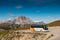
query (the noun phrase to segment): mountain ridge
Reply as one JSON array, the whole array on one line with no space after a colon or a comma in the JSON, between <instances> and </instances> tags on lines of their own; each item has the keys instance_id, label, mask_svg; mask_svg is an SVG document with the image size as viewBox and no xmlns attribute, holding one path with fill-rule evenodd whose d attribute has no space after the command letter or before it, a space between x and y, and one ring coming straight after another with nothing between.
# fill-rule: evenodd
<instances>
[{"instance_id":1,"label":"mountain ridge","mask_svg":"<svg viewBox=\"0 0 60 40\"><path fill-rule=\"evenodd\" d=\"M47 26L60 26L60 20L55 20L57 21L54 21L50 23L47 24Z\"/></svg>"}]
</instances>

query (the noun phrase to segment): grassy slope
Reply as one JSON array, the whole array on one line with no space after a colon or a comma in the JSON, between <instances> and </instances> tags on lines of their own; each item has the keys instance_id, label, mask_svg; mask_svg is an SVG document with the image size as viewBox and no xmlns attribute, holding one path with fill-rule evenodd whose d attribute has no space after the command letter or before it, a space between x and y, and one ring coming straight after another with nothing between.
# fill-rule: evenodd
<instances>
[{"instance_id":1,"label":"grassy slope","mask_svg":"<svg viewBox=\"0 0 60 40\"><path fill-rule=\"evenodd\" d=\"M9 34L10 34L16 30L6 30L1 32L0 33L0 39Z\"/></svg>"},{"instance_id":2,"label":"grassy slope","mask_svg":"<svg viewBox=\"0 0 60 40\"><path fill-rule=\"evenodd\" d=\"M60 20L58 20L53 22L52 22L46 25L49 26L60 26Z\"/></svg>"},{"instance_id":3,"label":"grassy slope","mask_svg":"<svg viewBox=\"0 0 60 40\"><path fill-rule=\"evenodd\" d=\"M1 38L8 34L9 32L9 30L4 31L0 32L0 38Z\"/></svg>"}]
</instances>

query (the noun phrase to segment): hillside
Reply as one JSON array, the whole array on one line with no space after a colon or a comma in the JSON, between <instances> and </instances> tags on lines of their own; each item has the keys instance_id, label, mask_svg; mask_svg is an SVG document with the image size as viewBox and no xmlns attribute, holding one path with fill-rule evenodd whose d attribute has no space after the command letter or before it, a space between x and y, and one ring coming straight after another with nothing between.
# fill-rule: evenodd
<instances>
[{"instance_id":1,"label":"hillside","mask_svg":"<svg viewBox=\"0 0 60 40\"><path fill-rule=\"evenodd\" d=\"M53 37L53 34L51 34L44 32L35 32L37 31L33 32L28 30L16 30L12 31L9 31L9 34L7 31L5 37L3 33L3 37L0 38L2 40L47 40L52 37Z\"/></svg>"},{"instance_id":2,"label":"hillside","mask_svg":"<svg viewBox=\"0 0 60 40\"><path fill-rule=\"evenodd\" d=\"M58 20L53 22L52 22L46 25L49 26L60 26L60 20Z\"/></svg>"}]
</instances>

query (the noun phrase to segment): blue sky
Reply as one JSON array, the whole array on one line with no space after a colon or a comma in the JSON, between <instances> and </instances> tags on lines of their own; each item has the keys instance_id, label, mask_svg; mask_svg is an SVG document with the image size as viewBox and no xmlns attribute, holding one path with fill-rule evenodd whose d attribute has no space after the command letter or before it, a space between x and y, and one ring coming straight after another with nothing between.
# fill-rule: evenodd
<instances>
[{"instance_id":1,"label":"blue sky","mask_svg":"<svg viewBox=\"0 0 60 40\"><path fill-rule=\"evenodd\" d=\"M60 20L60 0L0 0L0 20L6 20L12 17L9 16L9 13L12 14L17 17L20 16L25 16L33 20L34 21L45 21L43 22L48 23L56 20Z\"/></svg>"}]
</instances>

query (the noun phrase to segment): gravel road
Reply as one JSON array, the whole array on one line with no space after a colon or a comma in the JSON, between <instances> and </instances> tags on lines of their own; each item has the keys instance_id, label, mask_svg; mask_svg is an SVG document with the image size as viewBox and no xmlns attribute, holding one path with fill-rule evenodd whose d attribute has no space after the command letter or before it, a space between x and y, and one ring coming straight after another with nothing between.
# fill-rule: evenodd
<instances>
[{"instance_id":1,"label":"gravel road","mask_svg":"<svg viewBox=\"0 0 60 40\"><path fill-rule=\"evenodd\" d=\"M49 31L51 32L48 32L54 34L54 36L48 40L60 40L60 27L49 27Z\"/></svg>"}]
</instances>

